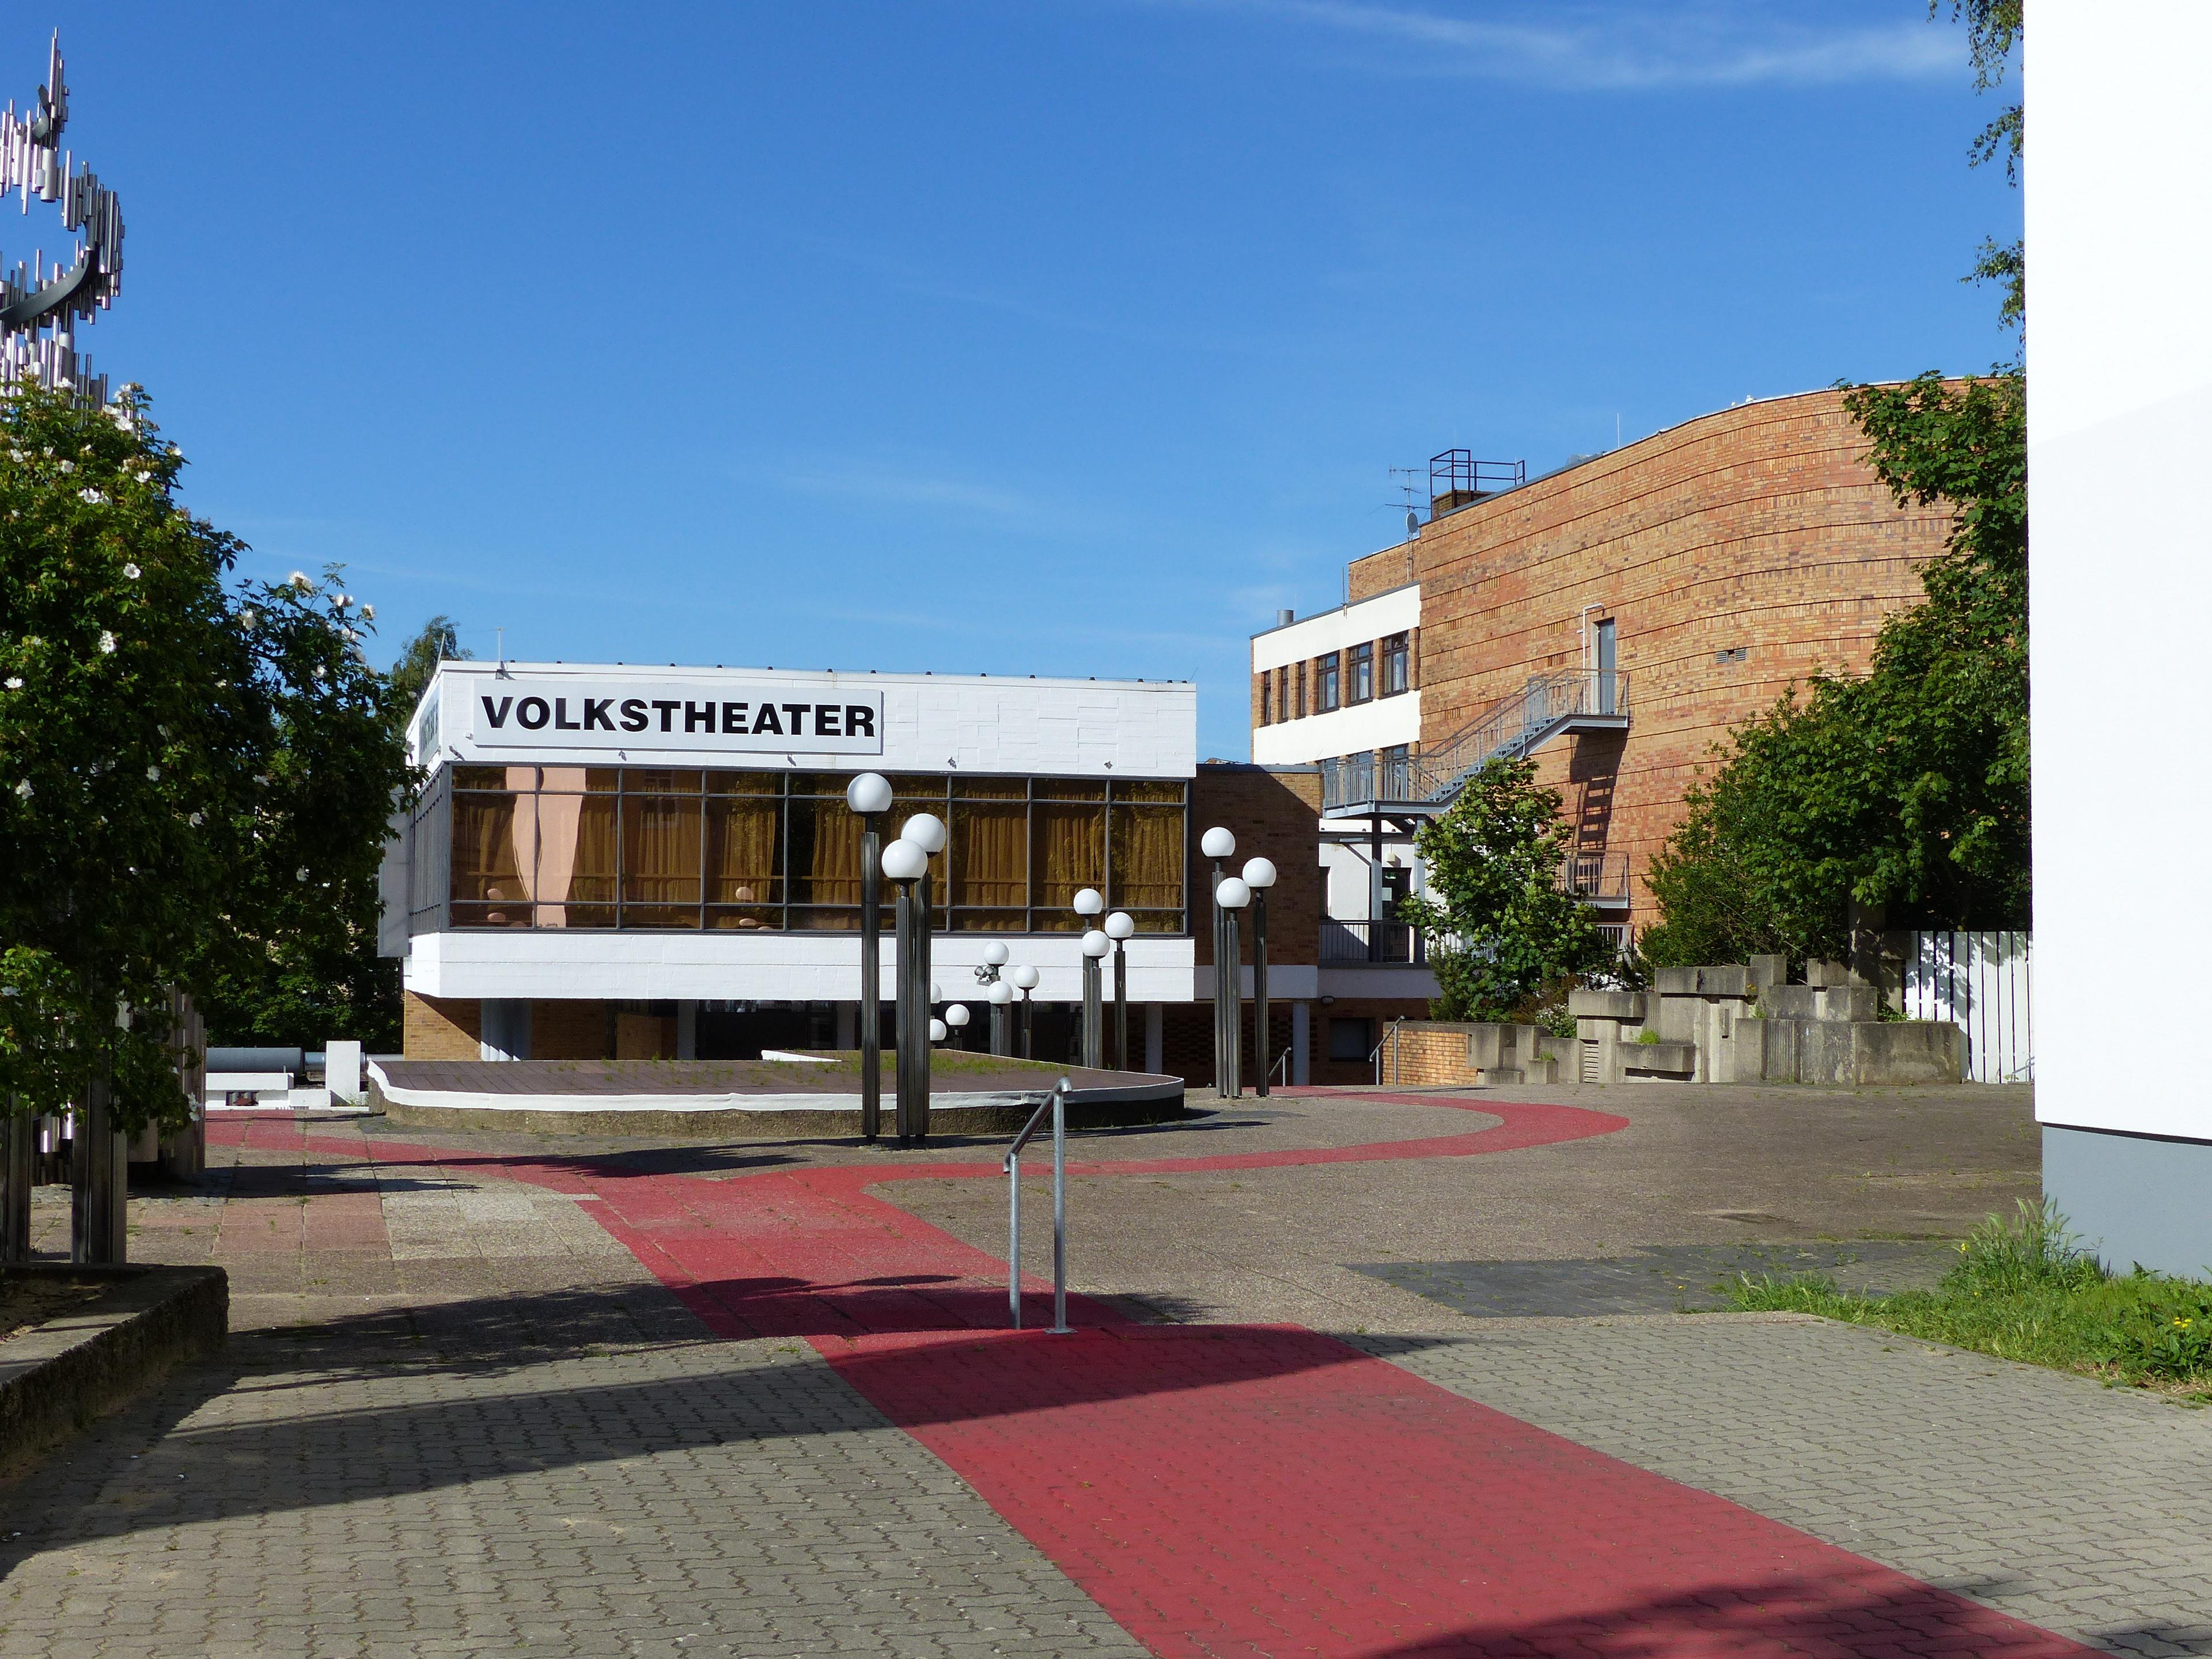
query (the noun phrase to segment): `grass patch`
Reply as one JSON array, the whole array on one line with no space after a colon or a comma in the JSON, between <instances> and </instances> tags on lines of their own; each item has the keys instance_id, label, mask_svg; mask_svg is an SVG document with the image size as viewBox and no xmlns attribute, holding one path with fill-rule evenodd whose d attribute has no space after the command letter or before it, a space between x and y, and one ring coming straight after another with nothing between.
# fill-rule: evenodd
<instances>
[{"instance_id":1,"label":"grass patch","mask_svg":"<svg viewBox=\"0 0 2212 1659\"><path fill-rule=\"evenodd\" d=\"M2212 1400L2212 1285L2137 1271L2124 1275L2108 1273L2081 1245L2047 1198L2039 1206L2022 1200L2013 1218L1990 1217L1959 1245L1960 1259L1935 1289L1869 1297L1844 1292L1826 1276L1738 1275L1717 1287L1738 1310L1800 1311L1885 1329L2009 1359L2100 1376L2109 1383L2143 1387L2191 1400Z\"/></svg>"}]
</instances>

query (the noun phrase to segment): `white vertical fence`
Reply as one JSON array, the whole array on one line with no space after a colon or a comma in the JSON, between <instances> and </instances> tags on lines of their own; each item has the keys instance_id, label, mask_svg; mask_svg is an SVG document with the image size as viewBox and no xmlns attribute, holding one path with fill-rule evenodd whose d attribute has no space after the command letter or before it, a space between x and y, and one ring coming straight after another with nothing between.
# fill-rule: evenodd
<instances>
[{"instance_id":1,"label":"white vertical fence","mask_svg":"<svg viewBox=\"0 0 2212 1659\"><path fill-rule=\"evenodd\" d=\"M1910 1019L1946 1020L1961 1026L1968 1036L1967 1079L1984 1083L2025 1081L2033 1079L2032 999L2032 935L2025 932L1918 932L1911 933L1904 967L1903 1011Z\"/></svg>"}]
</instances>

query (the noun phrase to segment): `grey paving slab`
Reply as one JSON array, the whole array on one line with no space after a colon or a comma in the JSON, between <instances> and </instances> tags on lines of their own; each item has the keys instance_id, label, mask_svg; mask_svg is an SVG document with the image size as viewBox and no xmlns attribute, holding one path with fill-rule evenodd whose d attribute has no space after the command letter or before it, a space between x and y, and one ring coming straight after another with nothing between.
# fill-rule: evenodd
<instances>
[{"instance_id":1,"label":"grey paving slab","mask_svg":"<svg viewBox=\"0 0 2212 1659\"><path fill-rule=\"evenodd\" d=\"M2080 1378L1842 1324L1792 1316L1658 1316L1620 1319L1455 1321L1448 1340L1353 1335L1347 1340L1450 1390L1616 1457L1720 1496L1881 1562L2083 1642L2121 1654L2212 1654L2212 1414Z\"/></svg>"}]
</instances>

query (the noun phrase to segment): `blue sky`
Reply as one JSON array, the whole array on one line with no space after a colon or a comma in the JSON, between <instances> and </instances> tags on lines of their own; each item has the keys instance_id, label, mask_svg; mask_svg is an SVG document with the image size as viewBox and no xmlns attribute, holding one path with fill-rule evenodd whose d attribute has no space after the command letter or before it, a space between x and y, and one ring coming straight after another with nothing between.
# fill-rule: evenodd
<instances>
[{"instance_id":1,"label":"blue sky","mask_svg":"<svg viewBox=\"0 0 2212 1659\"><path fill-rule=\"evenodd\" d=\"M1973 97L1962 36L1917 3L1448 5L1442 0L966 0L884 5L152 5L108 1L14 16L0 38L0 92L30 93L58 21L74 92L70 141L122 195L129 232L124 295L81 342L111 375L142 380L190 461L189 503L252 543L260 571L339 562L380 612L384 659L431 612L450 612L471 647L528 657L1194 678L1201 687L1200 753L1245 755L1244 640L1279 607L1330 604L1346 559L1396 539L1391 469L1454 445L1540 469L1742 398L2003 357L1992 295L1957 282L1984 234L2016 234L2017 195L1965 152L1996 100ZM0 220L6 260L61 240L37 215Z\"/></svg>"}]
</instances>

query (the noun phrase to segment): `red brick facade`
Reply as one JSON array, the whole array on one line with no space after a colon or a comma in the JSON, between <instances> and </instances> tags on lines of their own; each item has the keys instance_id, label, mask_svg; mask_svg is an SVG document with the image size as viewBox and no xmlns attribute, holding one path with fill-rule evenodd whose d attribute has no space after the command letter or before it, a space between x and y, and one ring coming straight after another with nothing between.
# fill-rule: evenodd
<instances>
[{"instance_id":1,"label":"red brick facade","mask_svg":"<svg viewBox=\"0 0 2212 1659\"><path fill-rule=\"evenodd\" d=\"M1863 672L1881 620L1920 599L1918 566L1942 549L1948 518L1942 506L1899 507L1866 464L1867 444L1831 390L1725 410L1430 522L1414 540L1351 563L1348 591L1355 601L1404 584L1410 566L1422 586L1415 682L1424 687L1423 746L1431 750L1535 675L1582 663L1583 618L1613 621L1630 715L1628 732L1558 738L1538 752L1540 778L1560 791L1584 849L1627 854L1637 926L1651 920L1644 881L1650 859L1679 821L1685 789L1729 731L1817 671Z\"/></svg>"}]
</instances>

